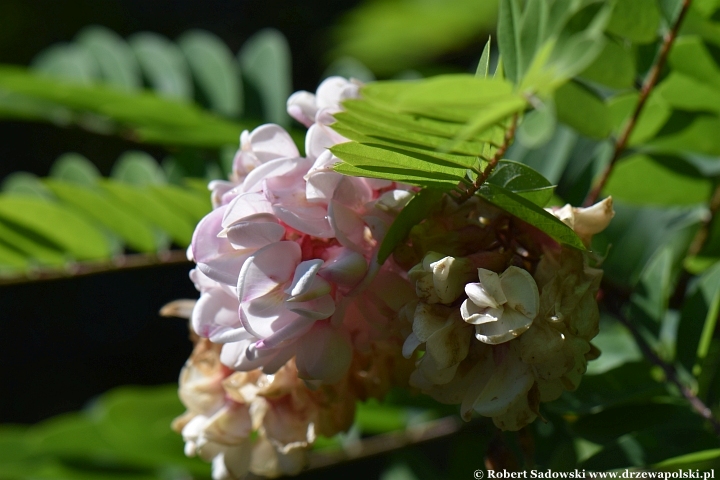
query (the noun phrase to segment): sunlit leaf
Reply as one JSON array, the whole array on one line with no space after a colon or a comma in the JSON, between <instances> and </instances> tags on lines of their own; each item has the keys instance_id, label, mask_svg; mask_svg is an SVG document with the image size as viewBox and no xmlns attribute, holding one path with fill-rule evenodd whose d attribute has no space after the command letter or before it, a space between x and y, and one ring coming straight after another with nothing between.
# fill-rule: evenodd
<instances>
[{"instance_id":1,"label":"sunlit leaf","mask_svg":"<svg viewBox=\"0 0 720 480\"><path fill-rule=\"evenodd\" d=\"M478 194L491 203L539 229L560 243L584 250L585 248L582 242L572 229L555 217L531 201L505 188L487 182L479 189Z\"/></svg>"},{"instance_id":2,"label":"sunlit leaf","mask_svg":"<svg viewBox=\"0 0 720 480\"><path fill-rule=\"evenodd\" d=\"M125 209L119 201L113 201L112 197L103 194L102 190L97 189L73 182L73 183L57 179L46 179L44 182L60 200L83 212L97 222L119 235L130 248L140 252L154 252L157 248L156 239L149 225Z\"/></svg>"},{"instance_id":3,"label":"sunlit leaf","mask_svg":"<svg viewBox=\"0 0 720 480\"><path fill-rule=\"evenodd\" d=\"M688 163L676 157L663 157L653 158L647 155L637 154L623 159L617 164L603 192L607 195L611 195L616 199L638 205L687 205L708 202L712 191L712 185L710 180L703 177Z\"/></svg>"},{"instance_id":4,"label":"sunlit leaf","mask_svg":"<svg viewBox=\"0 0 720 480\"><path fill-rule=\"evenodd\" d=\"M86 260L107 258L110 254L109 246L103 234L99 231L84 218L54 203L30 197L13 195L2 195L0 199L0 217L29 229L59 246L78 260Z\"/></svg>"},{"instance_id":5,"label":"sunlit leaf","mask_svg":"<svg viewBox=\"0 0 720 480\"><path fill-rule=\"evenodd\" d=\"M550 182L537 172L527 165L507 160L500 162L487 181L488 183L502 187L534 203L540 207L545 207L552 196L554 188Z\"/></svg>"}]
</instances>

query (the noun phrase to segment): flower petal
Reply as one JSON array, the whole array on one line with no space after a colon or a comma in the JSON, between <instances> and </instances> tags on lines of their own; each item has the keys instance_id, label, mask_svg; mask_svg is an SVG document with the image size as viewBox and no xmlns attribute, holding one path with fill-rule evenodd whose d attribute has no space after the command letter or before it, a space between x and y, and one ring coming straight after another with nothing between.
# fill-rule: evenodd
<instances>
[{"instance_id":1,"label":"flower petal","mask_svg":"<svg viewBox=\"0 0 720 480\"><path fill-rule=\"evenodd\" d=\"M273 215L266 213L261 213L245 217L244 221L239 221L228 227L224 231L228 239L236 249L243 249L260 248L281 240L285 234L285 228L279 224L277 218Z\"/></svg>"},{"instance_id":2,"label":"flower petal","mask_svg":"<svg viewBox=\"0 0 720 480\"><path fill-rule=\"evenodd\" d=\"M259 297L266 295L282 284L290 280L301 258L301 248L296 242L282 241L271 244L256 251L253 255L249 256L239 275L238 282L238 289L239 301L243 304Z\"/></svg>"},{"instance_id":3,"label":"flower petal","mask_svg":"<svg viewBox=\"0 0 720 480\"><path fill-rule=\"evenodd\" d=\"M286 308L292 312L296 313L301 316L315 320L325 319L331 317L335 310L335 303L333 299L330 295L324 295L308 301L287 303Z\"/></svg>"},{"instance_id":4,"label":"flower petal","mask_svg":"<svg viewBox=\"0 0 720 480\"><path fill-rule=\"evenodd\" d=\"M316 98L314 94L306 91L299 91L292 94L287 101L287 111L290 116L302 124L306 127L310 127L314 123L316 114L318 109L316 105Z\"/></svg>"},{"instance_id":5,"label":"flower petal","mask_svg":"<svg viewBox=\"0 0 720 480\"><path fill-rule=\"evenodd\" d=\"M343 377L350 365L352 357L352 349L347 338L336 330L327 322L317 322L298 344L296 362L298 370L298 375L302 378L310 380L321 380L325 383L335 383Z\"/></svg>"},{"instance_id":6,"label":"flower petal","mask_svg":"<svg viewBox=\"0 0 720 480\"><path fill-rule=\"evenodd\" d=\"M212 211L201 220L194 232L192 242L192 253L199 270L212 279L230 285L235 285L242 267L250 252L236 250L226 239L216 237L222 229L221 222L227 207L223 206Z\"/></svg>"},{"instance_id":7,"label":"flower petal","mask_svg":"<svg viewBox=\"0 0 720 480\"><path fill-rule=\"evenodd\" d=\"M480 324L476 325L476 338L484 343L496 345L516 338L528 329L532 323L532 319L529 318L506 306L503 310L503 312L498 321Z\"/></svg>"},{"instance_id":8,"label":"flower petal","mask_svg":"<svg viewBox=\"0 0 720 480\"><path fill-rule=\"evenodd\" d=\"M537 285L530 273L525 270L511 265L500 277L500 283L503 291L507 297L507 306L513 309L532 320L537 316L539 309L539 293Z\"/></svg>"}]
</instances>

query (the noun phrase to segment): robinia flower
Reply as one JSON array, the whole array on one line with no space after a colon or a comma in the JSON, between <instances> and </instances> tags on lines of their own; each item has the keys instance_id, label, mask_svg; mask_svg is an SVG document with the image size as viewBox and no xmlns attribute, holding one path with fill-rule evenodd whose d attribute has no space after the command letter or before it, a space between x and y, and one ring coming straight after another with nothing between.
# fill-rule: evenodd
<instances>
[{"instance_id":1,"label":"robinia flower","mask_svg":"<svg viewBox=\"0 0 720 480\"><path fill-rule=\"evenodd\" d=\"M492 418L497 427L507 430L518 430L539 416L539 403L557 399L563 391L577 388L589 361L600 353L590 342L598 332L599 313L595 298L602 272L590 267L588 254L559 245L540 232L480 201L459 208L447 205L411 232L409 243L422 260L407 272L416 287L416 298L403 307L400 317L412 325L403 346L403 354L410 359L417 350L423 351L409 382L442 403L459 404L462 416L468 420L474 412ZM571 210L573 222L589 245L591 234L606 226L612 216L611 199L599 207ZM475 268L477 281L463 279L470 265ZM476 238L475 242L466 242L453 232L463 232ZM447 239L446 254L436 253L443 241L441 237ZM403 257L412 255L406 247Z\"/></svg>"},{"instance_id":2,"label":"robinia flower","mask_svg":"<svg viewBox=\"0 0 720 480\"><path fill-rule=\"evenodd\" d=\"M517 337L527 330L538 313L539 309L539 292L536 284L529 272L515 266L511 266L500 275L492 271L484 269L478 269L479 282L465 285L465 291L468 297L463 303L460 310L464 321L475 326L475 337L482 342L490 344L499 344Z\"/></svg>"}]
</instances>

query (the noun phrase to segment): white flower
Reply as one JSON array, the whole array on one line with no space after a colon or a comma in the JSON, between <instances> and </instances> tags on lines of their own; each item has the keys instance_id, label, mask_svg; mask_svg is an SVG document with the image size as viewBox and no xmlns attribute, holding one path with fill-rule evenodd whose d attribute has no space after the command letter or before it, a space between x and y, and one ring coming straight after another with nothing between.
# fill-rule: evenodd
<instances>
[{"instance_id":1,"label":"white flower","mask_svg":"<svg viewBox=\"0 0 720 480\"><path fill-rule=\"evenodd\" d=\"M612 197L608 197L603 200L587 208L573 207L568 204L557 210L548 210L556 217L572 228L585 244L587 246L589 245L593 235L601 232L607 227L614 216L613 202Z\"/></svg>"},{"instance_id":2,"label":"white flower","mask_svg":"<svg viewBox=\"0 0 720 480\"><path fill-rule=\"evenodd\" d=\"M409 278L415 282L416 294L422 300L428 303L436 303L451 304L462 294L465 284L474 277L474 268L471 262L466 259L447 256L434 252L428 252L421 262L411 269L408 273Z\"/></svg>"},{"instance_id":3,"label":"white flower","mask_svg":"<svg viewBox=\"0 0 720 480\"><path fill-rule=\"evenodd\" d=\"M477 339L487 344L500 344L517 337L527 330L538 313L539 309L539 293L537 285L531 275L527 271L512 265L500 275L492 271L478 268L479 283L470 283L465 286L465 291L469 298L462 303L461 310L462 317L465 322L475 325Z\"/></svg>"}]
</instances>

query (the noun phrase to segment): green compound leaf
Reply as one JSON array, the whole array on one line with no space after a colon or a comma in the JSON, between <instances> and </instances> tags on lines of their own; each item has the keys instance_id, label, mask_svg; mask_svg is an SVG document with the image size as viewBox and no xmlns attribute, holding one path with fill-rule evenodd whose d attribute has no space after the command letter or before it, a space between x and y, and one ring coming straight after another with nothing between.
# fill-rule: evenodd
<instances>
[{"instance_id":1,"label":"green compound leaf","mask_svg":"<svg viewBox=\"0 0 720 480\"><path fill-rule=\"evenodd\" d=\"M390 256L397 246L404 242L413 227L425 219L438 204L444 193L440 190L428 188L417 193L401 211L390 227L384 239L378 252L378 261L381 265Z\"/></svg>"},{"instance_id":2,"label":"green compound leaf","mask_svg":"<svg viewBox=\"0 0 720 480\"><path fill-rule=\"evenodd\" d=\"M573 230L554 216L531 201L507 189L491 183L486 183L479 189L478 194L491 203L535 227L542 231L558 242L580 249L585 250L583 243Z\"/></svg>"}]
</instances>

